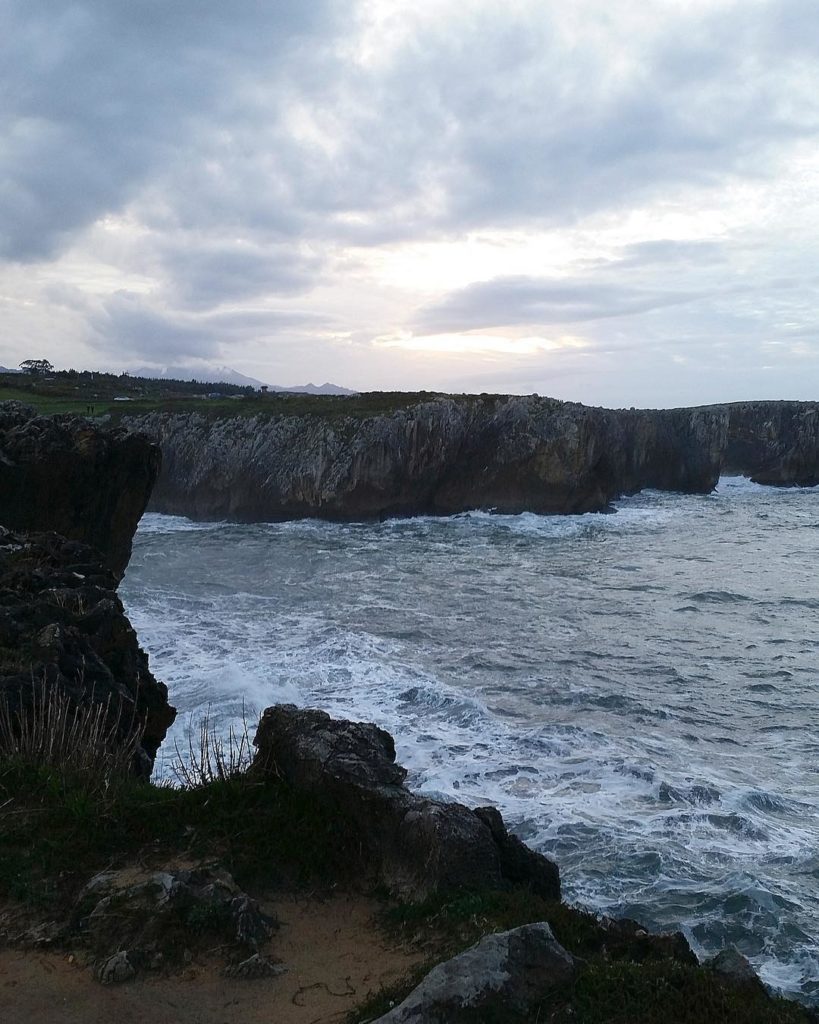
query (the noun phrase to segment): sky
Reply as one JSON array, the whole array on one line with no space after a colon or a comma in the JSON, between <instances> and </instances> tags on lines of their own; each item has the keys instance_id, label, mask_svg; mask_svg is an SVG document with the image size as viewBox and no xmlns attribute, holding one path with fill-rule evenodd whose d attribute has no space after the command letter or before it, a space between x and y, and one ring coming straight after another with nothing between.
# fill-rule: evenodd
<instances>
[{"instance_id":1,"label":"sky","mask_svg":"<svg viewBox=\"0 0 819 1024\"><path fill-rule=\"evenodd\" d=\"M356 389L536 393L593 404L658 407L761 398L819 399L819 3L806 0L261 0L0 0L0 365L47 357L58 367L130 370L151 365L227 366L277 386L329 380Z\"/></svg>"}]
</instances>

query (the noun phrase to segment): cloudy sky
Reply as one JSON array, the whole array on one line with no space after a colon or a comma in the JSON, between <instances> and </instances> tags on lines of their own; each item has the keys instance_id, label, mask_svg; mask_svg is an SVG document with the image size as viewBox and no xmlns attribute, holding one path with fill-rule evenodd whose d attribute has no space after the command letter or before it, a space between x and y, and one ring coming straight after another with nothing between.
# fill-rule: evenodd
<instances>
[{"instance_id":1,"label":"cloudy sky","mask_svg":"<svg viewBox=\"0 0 819 1024\"><path fill-rule=\"evenodd\" d=\"M535 392L597 404L659 406L751 398L819 398L819 4L812 0L231 0L0 0L0 365L43 356L61 367L125 369L176 364L227 365L274 384L329 380L362 389Z\"/></svg>"}]
</instances>

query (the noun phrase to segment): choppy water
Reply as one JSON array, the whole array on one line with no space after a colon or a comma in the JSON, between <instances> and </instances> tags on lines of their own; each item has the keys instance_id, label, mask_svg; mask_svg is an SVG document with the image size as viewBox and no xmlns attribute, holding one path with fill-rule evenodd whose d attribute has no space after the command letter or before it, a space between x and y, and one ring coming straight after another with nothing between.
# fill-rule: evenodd
<instances>
[{"instance_id":1,"label":"choppy water","mask_svg":"<svg viewBox=\"0 0 819 1024\"><path fill-rule=\"evenodd\" d=\"M213 525L153 514L143 519L121 594L158 677L168 682L184 730L187 714L212 703L225 722L240 714L243 700L256 710L281 700L321 707L338 715L375 721L395 734L399 756L417 790L498 805L521 836L560 862L566 898L663 928L681 926L701 953L735 942L772 985L819 1000L819 574L819 490L775 490L728 478L711 497L648 493L620 502L616 514L567 517L466 515L360 524Z\"/></svg>"}]
</instances>

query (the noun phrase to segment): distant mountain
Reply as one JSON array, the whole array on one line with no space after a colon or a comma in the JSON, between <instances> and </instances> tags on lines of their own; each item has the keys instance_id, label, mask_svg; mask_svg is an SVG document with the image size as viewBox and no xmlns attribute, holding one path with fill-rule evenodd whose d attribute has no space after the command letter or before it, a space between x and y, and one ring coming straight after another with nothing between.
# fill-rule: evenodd
<instances>
[{"instance_id":1,"label":"distant mountain","mask_svg":"<svg viewBox=\"0 0 819 1024\"><path fill-rule=\"evenodd\" d=\"M224 383L247 387L252 387L257 389L262 386L263 382L225 366L214 367L190 365L177 365L160 368L143 367L134 369L128 371L130 376L152 379L194 380L206 383Z\"/></svg>"},{"instance_id":2,"label":"distant mountain","mask_svg":"<svg viewBox=\"0 0 819 1024\"><path fill-rule=\"evenodd\" d=\"M360 393L326 381L323 385L315 385L311 383L301 386L287 387L271 386L271 390L281 391L293 393L304 393L318 395L354 395Z\"/></svg>"},{"instance_id":3,"label":"distant mountain","mask_svg":"<svg viewBox=\"0 0 819 1024\"><path fill-rule=\"evenodd\" d=\"M152 379L194 380L206 383L225 383L258 389L264 385L271 391L294 393L305 393L319 395L353 395L359 392L327 382L321 385L311 383L301 386L266 385L261 381L245 375L227 366L216 367L198 366L189 364L155 368L145 367L129 370L131 376Z\"/></svg>"},{"instance_id":4,"label":"distant mountain","mask_svg":"<svg viewBox=\"0 0 819 1024\"><path fill-rule=\"evenodd\" d=\"M11 368L0 366L0 373L12 373L17 374L23 372L18 368Z\"/></svg>"}]
</instances>

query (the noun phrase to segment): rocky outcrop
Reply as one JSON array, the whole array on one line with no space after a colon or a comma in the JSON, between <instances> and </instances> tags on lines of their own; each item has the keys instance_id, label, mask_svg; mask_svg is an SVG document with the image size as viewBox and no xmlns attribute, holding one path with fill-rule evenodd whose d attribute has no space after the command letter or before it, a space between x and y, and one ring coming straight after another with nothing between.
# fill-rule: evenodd
<instances>
[{"instance_id":1,"label":"rocky outcrop","mask_svg":"<svg viewBox=\"0 0 819 1024\"><path fill-rule=\"evenodd\" d=\"M77 415L39 416L32 409L15 402L0 403L0 525L14 530L53 531L93 546L100 552L107 567L121 577L130 556L132 539L158 474L161 459L159 448L144 437L122 430L104 430Z\"/></svg>"},{"instance_id":2,"label":"rocky outcrop","mask_svg":"<svg viewBox=\"0 0 819 1024\"><path fill-rule=\"evenodd\" d=\"M749 476L754 481L762 484L812 486L819 484L819 405L811 402L769 402L738 403L727 406L729 413L729 434L723 461L725 471Z\"/></svg>"},{"instance_id":3,"label":"rocky outcrop","mask_svg":"<svg viewBox=\"0 0 819 1024\"><path fill-rule=\"evenodd\" d=\"M487 935L471 948L434 968L402 1002L372 1024L454 1024L466 1014L469 1021L480 1020L483 1013L489 1015L489 1019L500 1019L499 1013L523 1015L540 1010L537 1020L546 1008L544 1004L556 987L569 981L576 972L579 962L556 941L548 924L534 923L503 932Z\"/></svg>"},{"instance_id":4,"label":"rocky outcrop","mask_svg":"<svg viewBox=\"0 0 819 1024\"><path fill-rule=\"evenodd\" d=\"M176 714L168 702L166 686L155 679L115 591L116 577L101 562L99 553L87 545L52 534L17 534L0 527L0 698L13 719L52 694L65 698L72 707L103 706L115 732L123 736L138 723L143 729L133 770L147 777L157 750Z\"/></svg>"},{"instance_id":5,"label":"rocky outcrop","mask_svg":"<svg viewBox=\"0 0 819 1024\"><path fill-rule=\"evenodd\" d=\"M163 467L149 506L154 510L204 519L259 521L305 517L351 519L420 514L451 514L470 509L493 509L500 512L577 513L605 509L614 498L647 487L706 493L716 485L727 436L728 414L722 409L652 411L599 409L534 397L462 396L437 398L381 415L345 416L343 400L316 414L210 418L203 415L158 413L123 419L123 423L152 437L163 449Z\"/></svg>"},{"instance_id":6,"label":"rocky outcrop","mask_svg":"<svg viewBox=\"0 0 819 1024\"><path fill-rule=\"evenodd\" d=\"M502 888L523 884L545 899L560 899L559 868L508 833L498 812L491 807L473 811L460 804L437 801L411 793L403 784L407 771L396 763L392 736L372 724L333 720L324 712L282 704L264 711L254 742L258 750L251 771L259 774L273 773L297 789L331 799L362 836L363 858L369 864L375 883L405 898L420 899L448 890Z\"/></svg>"}]
</instances>

